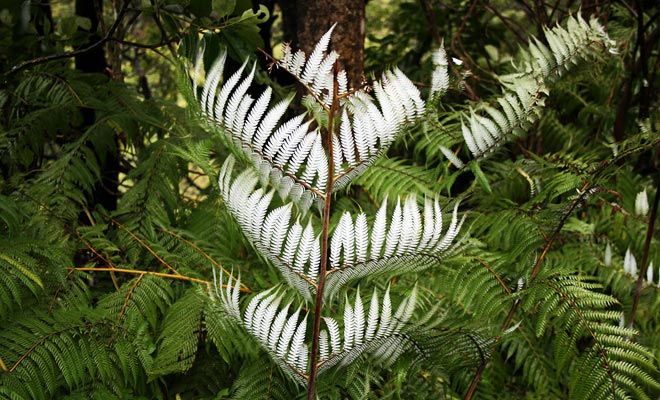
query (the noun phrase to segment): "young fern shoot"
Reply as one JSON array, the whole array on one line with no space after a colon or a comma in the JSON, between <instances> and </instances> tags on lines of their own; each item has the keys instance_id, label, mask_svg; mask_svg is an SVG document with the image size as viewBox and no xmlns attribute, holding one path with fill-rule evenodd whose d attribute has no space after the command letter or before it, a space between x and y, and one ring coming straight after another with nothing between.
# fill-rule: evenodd
<instances>
[{"instance_id":1,"label":"young fern shoot","mask_svg":"<svg viewBox=\"0 0 660 400\"><path fill-rule=\"evenodd\" d=\"M310 336L307 331L307 314L290 302L282 306L282 288L256 294L242 313L236 286L220 289L222 278L216 284L215 298L220 300L228 317L244 328L293 381L307 386L308 398L313 398L317 376L338 365L346 365L367 352L383 360L392 360L407 348L406 325L414 310L416 289L402 301L393 316L389 287L382 297L374 290L366 318L359 290L352 304L346 295L342 325L334 316L324 315L326 306L354 280L383 274L394 275L431 267L451 248L463 222L458 216L458 205L454 207L449 227L443 233L443 220L439 200L427 198L421 211L415 196L396 200L394 210L388 213L388 200L384 201L371 225L365 213L354 216L346 210L331 235L330 227L333 194L347 185L384 154L405 126L416 121L425 113L425 102L412 82L398 69L386 72L368 88L349 89L345 72L337 69L338 53L328 50L334 26L319 41L309 58L301 51L294 53L286 45L279 66L293 75L308 92L302 101L315 111L284 119L292 98L273 103L273 92L269 87L256 99L247 93L255 75L255 66L246 62L225 81L223 76L226 53L222 53L207 71L201 94L196 97L209 124L218 126L251 161L251 165L234 178L236 161L233 156L226 158L219 175L220 192L226 206L256 250L279 270L288 286L295 289L306 302L313 302L313 329ZM447 62L439 49L431 94L436 99L447 87ZM193 75L193 84L197 87L204 67L200 53ZM272 208L275 192L286 204ZM310 211L314 203L321 213Z\"/></svg>"}]
</instances>

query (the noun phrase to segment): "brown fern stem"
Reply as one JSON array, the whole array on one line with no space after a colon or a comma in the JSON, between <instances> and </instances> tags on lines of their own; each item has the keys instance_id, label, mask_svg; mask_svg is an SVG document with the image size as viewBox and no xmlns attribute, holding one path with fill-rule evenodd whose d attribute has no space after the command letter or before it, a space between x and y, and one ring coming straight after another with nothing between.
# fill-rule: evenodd
<instances>
[{"instance_id":1,"label":"brown fern stem","mask_svg":"<svg viewBox=\"0 0 660 400\"><path fill-rule=\"evenodd\" d=\"M552 246L557 239L568 218L582 201L586 193L590 186L590 182L586 182L580 190L579 194L570 205L560 220L552 235L545 245L540 256L535 264L530 276L529 285L533 282L537 276L546 257ZM484 358L479 366L464 398L466 400L471 400L476 390L478 384L487 365L492 358L492 354ZM500 330L501 332L505 332L511 325L514 316L520 305L520 301L516 300L513 304ZM494 339L495 345L501 341L501 335Z\"/></svg>"},{"instance_id":2,"label":"brown fern stem","mask_svg":"<svg viewBox=\"0 0 660 400\"><path fill-rule=\"evenodd\" d=\"M630 313L627 320L627 327L632 328L635 316L638 306L644 280L646 276L648 265L648 260L653 233L655 229L655 223L660 200L660 188L656 188L656 192L654 198L653 205L651 210L650 219L647 227L647 231L639 275L637 280L635 293L633 298L633 302Z\"/></svg>"},{"instance_id":3,"label":"brown fern stem","mask_svg":"<svg viewBox=\"0 0 660 400\"><path fill-rule=\"evenodd\" d=\"M120 228L124 230L151 254L163 265L177 275L180 275L178 271L170 265L161 257L146 243L135 234L118 221L110 217L111 222Z\"/></svg>"},{"instance_id":4,"label":"brown fern stem","mask_svg":"<svg viewBox=\"0 0 660 400\"><path fill-rule=\"evenodd\" d=\"M183 275L175 275L166 273L152 272L154 271L137 270L114 268L79 267L77 268L67 268L68 270L73 271L105 272L124 273L138 275L150 275L162 278L193 282L203 284L207 286L212 286L212 282L201 279L190 277ZM242 287L238 289L240 292L249 293L252 291L246 287ZM227 287L224 283L221 287Z\"/></svg>"},{"instance_id":5,"label":"brown fern stem","mask_svg":"<svg viewBox=\"0 0 660 400\"><path fill-rule=\"evenodd\" d=\"M316 291L313 332L312 337L310 373L308 379L308 387L307 400L314 400L315 386L317 378L321 314L323 303L323 295L328 266L330 209L332 196L332 188L334 181L334 171L333 142L332 137L334 116L339 106L338 99L338 82L334 78L333 99L332 104L328 113L328 124L327 133L328 137L326 143L328 163L328 176L324 201L323 220L321 247L321 260L319 270L319 278ZM334 70L334 75L336 76L338 66L335 61Z\"/></svg>"}]
</instances>

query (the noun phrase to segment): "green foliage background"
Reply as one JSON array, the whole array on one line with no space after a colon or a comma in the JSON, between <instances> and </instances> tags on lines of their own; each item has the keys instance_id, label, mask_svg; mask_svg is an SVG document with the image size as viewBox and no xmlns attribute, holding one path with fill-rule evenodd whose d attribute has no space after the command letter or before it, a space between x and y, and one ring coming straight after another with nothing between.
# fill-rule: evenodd
<instances>
[{"instance_id":1,"label":"green foliage background","mask_svg":"<svg viewBox=\"0 0 660 400\"><path fill-rule=\"evenodd\" d=\"M499 77L510 72L528 38L543 36L542 25L550 26L579 11L572 2L542 3L399 1L368 2L366 72L377 74L386 66L399 65L415 82L430 82L430 51L442 36L449 55L464 62L452 64L452 87L429 117L409 130L377 164L350 186L340 206L374 212L384 197L412 193L460 198L468 219L459 251L428 271L392 280L393 293L404 293L416 283L423 296L415 350L386 369L361 358L319 385L318 398L463 398L478 375L476 398L657 398L660 392L658 362L660 354L659 229L654 223L659 181L658 37L660 8L650 2L635 2L635 9L607 2L586 3L581 12L599 17L620 50L616 55L603 54L579 65L552 85L542 115L520 136L464 171L451 167L438 147L455 143L461 129L460 111L500 95ZM118 14L122 19L115 37L101 44L111 65L107 73L84 73L74 67L72 51L94 40L89 32L90 20L75 16L73 2L52 2L50 19L43 2L28 2L29 14L14 1L0 1L0 119L0 397L16 399L67 398L295 398L299 391L240 330L229 324L210 295L213 268L242 273L245 293L271 287L281 279L251 248L218 199L217 168L229 152L219 133L203 129L190 99L187 74L178 67L179 43L193 43L202 29L213 29L235 63L253 55L264 44L258 28L268 17L268 9L246 1L105 1L101 32L108 32ZM624 272L624 255L628 249L636 258L640 273L653 263L654 276L642 275L637 294L638 276ZM636 214L635 196L646 189L651 212ZM115 186L104 180L115 156L118 160ZM265 71L256 76L259 83L277 85ZM385 287L388 281L373 279L360 285ZM626 86L631 92L629 104L621 110ZM629 315L636 297L640 303L632 322ZM111 46L123 40L121 53Z\"/></svg>"}]
</instances>

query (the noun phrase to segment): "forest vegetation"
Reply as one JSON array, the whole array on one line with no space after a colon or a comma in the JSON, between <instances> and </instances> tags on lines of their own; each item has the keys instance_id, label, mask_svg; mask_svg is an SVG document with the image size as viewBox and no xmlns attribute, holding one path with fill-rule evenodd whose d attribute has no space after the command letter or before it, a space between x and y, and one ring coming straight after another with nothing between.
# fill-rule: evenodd
<instances>
[{"instance_id":1,"label":"forest vegetation","mask_svg":"<svg viewBox=\"0 0 660 400\"><path fill-rule=\"evenodd\" d=\"M660 230L657 219L660 200L660 6L651 0L589 1L386 0L317 2L265 0L0 0L0 398L17 399L652 399L660 397Z\"/></svg>"}]
</instances>

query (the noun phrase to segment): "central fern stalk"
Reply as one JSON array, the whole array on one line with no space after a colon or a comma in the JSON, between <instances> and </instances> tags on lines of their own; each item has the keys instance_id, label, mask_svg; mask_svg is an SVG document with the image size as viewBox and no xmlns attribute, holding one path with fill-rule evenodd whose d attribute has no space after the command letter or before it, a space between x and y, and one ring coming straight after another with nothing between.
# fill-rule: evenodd
<instances>
[{"instance_id":1,"label":"central fern stalk","mask_svg":"<svg viewBox=\"0 0 660 400\"><path fill-rule=\"evenodd\" d=\"M328 112L327 143L326 147L328 162L328 176L325 193L323 215L323 221L321 241L321 261L315 301L314 322L312 338L310 373L308 379L308 389L307 400L313 400L314 396L318 367L319 343L320 336L321 314L323 303L323 295L329 259L329 238L330 214L332 194L332 189L334 182L334 171L333 142L332 138L334 126L334 117L339 105L338 83L336 78L338 66L336 60L333 67L333 91L332 102Z\"/></svg>"}]
</instances>

